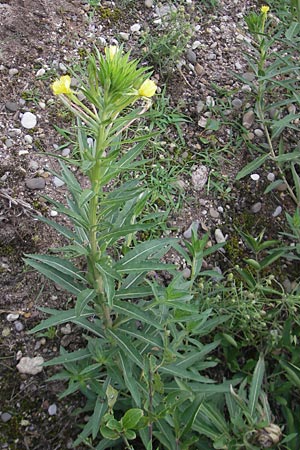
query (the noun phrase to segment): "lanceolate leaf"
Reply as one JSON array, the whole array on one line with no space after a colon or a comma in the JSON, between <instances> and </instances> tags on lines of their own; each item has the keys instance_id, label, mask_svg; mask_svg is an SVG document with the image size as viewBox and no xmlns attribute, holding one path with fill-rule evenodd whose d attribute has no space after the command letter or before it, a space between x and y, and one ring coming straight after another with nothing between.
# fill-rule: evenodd
<instances>
[{"instance_id":1,"label":"lanceolate leaf","mask_svg":"<svg viewBox=\"0 0 300 450\"><path fill-rule=\"evenodd\" d=\"M132 250L127 253L123 258L121 262L123 266L132 265L130 264L135 263L138 261L145 261L149 257L154 255L155 256L157 252L159 252L164 246L167 252L172 244L173 240L171 239L157 239L153 240L139 244Z\"/></svg>"},{"instance_id":2,"label":"lanceolate leaf","mask_svg":"<svg viewBox=\"0 0 300 450\"><path fill-rule=\"evenodd\" d=\"M86 289L81 292L78 295L75 307L75 312L77 316L80 316L89 302L93 300L96 296L96 294L95 290L91 289Z\"/></svg>"},{"instance_id":3,"label":"lanceolate leaf","mask_svg":"<svg viewBox=\"0 0 300 450\"><path fill-rule=\"evenodd\" d=\"M143 323L147 323L151 325L155 328L161 330L162 328L158 321L151 317L150 314L144 311L140 308L131 303L118 301L116 299L114 306L115 311L120 314L122 314L131 319L137 320L142 322Z\"/></svg>"},{"instance_id":4,"label":"lanceolate leaf","mask_svg":"<svg viewBox=\"0 0 300 450\"><path fill-rule=\"evenodd\" d=\"M86 282L85 276L81 275L81 274L78 268L68 261L54 256L47 255L29 254L24 255L28 258L34 259L43 263L55 269L59 272L62 272L65 276L65 274L71 277L76 278L81 281Z\"/></svg>"},{"instance_id":5,"label":"lanceolate leaf","mask_svg":"<svg viewBox=\"0 0 300 450\"><path fill-rule=\"evenodd\" d=\"M73 322L76 320L78 323L76 312L75 314L75 309L70 309L66 311L57 312L56 314L49 318L44 320L39 324L28 332L32 334L48 328L62 324L68 322ZM83 314L85 317L89 317L92 313L90 311Z\"/></svg>"},{"instance_id":6,"label":"lanceolate leaf","mask_svg":"<svg viewBox=\"0 0 300 450\"><path fill-rule=\"evenodd\" d=\"M120 361L125 383L127 388L128 388L132 397L135 402L136 406L141 407L141 398L137 382L136 381L135 377L132 376L132 372L131 365L127 358L125 354L120 350L119 353Z\"/></svg>"},{"instance_id":7,"label":"lanceolate leaf","mask_svg":"<svg viewBox=\"0 0 300 450\"><path fill-rule=\"evenodd\" d=\"M115 331L111 329L107 329L106 331L108 335L110 335L115 341L118 346L127 356L129 358L138 366L142 369L143 369L143 361L141 356L134 346L132 345L125 335L125 334Z\"/></svg>"},{"instance_id":8,"label":"lanceolate leaf","mask_svg":"<svg viewBox=\"0 0 300 450\"><path fill-rule=\"evenodd\" d=\"M252 418L254 418L254 413L257 407L257 404L258 400L261 390L263 379L265 369L265 365L263 356L261 355L256 365L250 387L249 396L249 411Z\"/></svg>"},{"instance_id":9,"label":"lanceolate leaf","mask_svg":"<svg viewBox=\"0 0 300 450\"><path fill-rule=\"evenodd\" d=\"M62 365L66 363L70 363L78 361L92 357L88 349L86 348L84 349L78 350L71 353L67 353L67 352L60 356L54 358L44 363L43 366L45 366Z\"/></svg>"},{"instance_id":10,"label":"lanceolate leaf","mask_svg":"<svg viewBox=\"0 0 300 450\"><path fill-rule=\"evenodd\" d=\"M94 440L96 438L99 431L102 417L103 417L107 410L107 403L100 394L97 398L95 405L94 412L92 418L92 435Z\"/></svg>"},{"instance_id":11,"label":"lanceolate leaf","mask_svg":"<svg viewBox=\"0 0 300 450\"><path fill-rule=\"evenodd\" d=\"M154 261L150 260L150 261L131 263L124 266L121 260L121 262L115 265L115 270L116 270L120 273L145 272L164 270L172 270L176 269L176 266L172 264L161 263L158 261Z\"/></svg>"},{"instance_id":12,"label":"lanceolate leaf","mask_svg":"<svg viewBox=\"0 0 300 450\"><path fill-rule=\"evenodd\" d=\"M248 164L237 174L236 179L239 180L243 178L259 168L261 166L262 166L269 157L269 154L265 154L255 159L255 160Z\"/></svg>"}]
</instances>

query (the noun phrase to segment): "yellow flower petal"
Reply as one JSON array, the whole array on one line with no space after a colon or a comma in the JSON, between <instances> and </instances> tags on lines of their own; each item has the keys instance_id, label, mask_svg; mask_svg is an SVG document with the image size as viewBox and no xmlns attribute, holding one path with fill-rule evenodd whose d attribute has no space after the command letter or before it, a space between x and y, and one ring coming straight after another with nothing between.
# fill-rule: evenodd
<instances>
[{"instance_id":1,"label":"yellow flower petal","mask_svg":"<svg viewBox=\"0 0 300 450\"><path fill-rule=\"evenodd\" d=\"M52 84L52 88L53 92L55 95L66 94L71 94L72 92L70 85L71 87L71 77L68 75L63 75L65 76L61 76L59 80L57 80Z\"/></svg>"},{"instance_id":2,"label":"yellow flower petal","mask_svg":"<svg viewBox=\"0 0 300 450\"><path fill-rule=\"evenodd\" d=\"M148 79L144 81L138 91L138 93L140 96L147 97L151 97L155 94L157 87L155 83L152 80Z\"/></svg>"},{"instance_id":3,"label":"yellow flower petal","mask_svg":"<svg viewBox=\"0 0 300 450\"><path fill-rule=\"evenodd\" d=\"M265 5L261 7L261 13L263 14L267 14L270 8L270 7Z\"/></svg>"},{"instance_id":4,"label":"yellow flower petal","mask_svg":"<svg viewBox=\"0 0 300 450\"><path fill-rule=\"evenodd\" d=\"M118 50L118 47L116 46L108 46L110 47L106 47L105 50L106 57L110 59L111 60L113 59Z\"/></svg>"}]
</instances>

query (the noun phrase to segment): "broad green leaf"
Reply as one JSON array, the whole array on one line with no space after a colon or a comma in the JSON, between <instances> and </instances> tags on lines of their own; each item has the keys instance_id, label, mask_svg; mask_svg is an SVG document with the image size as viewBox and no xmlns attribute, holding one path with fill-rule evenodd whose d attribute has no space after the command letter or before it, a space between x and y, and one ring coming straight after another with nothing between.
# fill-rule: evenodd
<instances>
[{"instance_id":1,"label":"broad green leaf","mask_svg":"<svg viewBox=\"0 0 300 450\"><path fill-rule=\"evenodd\" d=\"M137 320L142 322L143 323L147 323L151 325L156 329L160 329L159 330L163 329L162 325L159 322L159 321L150 316L150 314L144 311L139 307L138 307L132 303L117 301L116 299L114 306L115 311L120 314L122 314L131 319Z\"/></svg>"},{"instance_id":2,"label":"broad green leaf","mask_svg":"<svg viewBox=\"0 0 300 450\"><path fill-rule=\"evenodd\" d=\"M93 289L85 289L78 294L75 307L75 312L77 316L80 316L89 302L93 300L96 296L96 291Z\"/></svg>"},{"instance_id":3,"label":"broad green leaf","mask_svg":"<svg viewBox=\"0 0 300 450\"><path fill-rule=\"evenodd\" d=\"M81 349L70 353L68 352L67 352L60 356L51 359L51 360L47 361L42 365L44 366L63 365L66 363L70 363L78 361L92 357L88 349Z\"/></svg>"},{"instance_id":4,"label":"broad green leaf","mask_svg":"<svg viewBox=\"0 0 300 450\"><path fill-rule=\"evenodd\" d=\"M248 164L237 174L236 179L237 180L239 180L243 178L256 170L263 165L270 156L268 153L257 158L253 161Z\"/></svg>"},{"instance_id":5,"label":"broad green leaf","mask_svg":"<svg viewBox=\"0 0 300 450\"><path fill-rule=\"evenodd\" d=\"M261 354L255 368L249 392L249 411L252 418L254 419L254 415L255 411L257 408L257 404L262 385L264 373L265 371L265 366L264 359L262 355Z\"/></svg>"},{"instance_id":6,"label":"broad green leaf","mask_svg":"<svg viewBox=\"0 0 300 450\"><path fill-rule=\"evenodd\" d=\"M143 369L143 362L142 358L140 354L127 338L124 333L120 333L118 330L118 332L111 329L107 329L106 332L108 335L114 339L117 345L134 363L142 369Z\"/></svg>"},{"instance_id":7,"label":"broad green leaf","mask_svg":"<svg viewBox=\"0 0 300 450\"><path fill-rule=\"evenodd\" d=\"M144 414L143 410L138 408L132 408L128 410L127 410L123 417L122 416L121 422L123 426L124 429L127 430L134 429Z\"/></svg>"}]
</instances>

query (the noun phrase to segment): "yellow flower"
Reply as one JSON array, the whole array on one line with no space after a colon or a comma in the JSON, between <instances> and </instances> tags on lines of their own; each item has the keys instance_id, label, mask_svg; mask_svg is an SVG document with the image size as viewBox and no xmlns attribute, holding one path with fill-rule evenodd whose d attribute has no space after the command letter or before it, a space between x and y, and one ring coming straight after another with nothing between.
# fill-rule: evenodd
<instances>
[{"instance_id":1,"label":"yellow flower","mask_svg":"<svg viewBox=\"0 0 300 450\"><path fill-rule=\"evenodd\" d=\"M108 46L110 47L106 47L105 50L106 57L110 59L111 60L113 59L118 50L118 47L116 46Z\"/></svg>"},{"instance_id":2,"label":"yellow flower","mask_svg":"<svg viewBox=\"0 0 300 450\"><path fill-rule=\"evenodd\" d=\"M147 97L151 97L155 94L157 87L155 83L152 80L148 79L143 82L138 91L138 93L140 96Z\"/></svg>"},{"instance_id":3,"label":"yellow flower","mask_svg":"<svg viewBox=\"0 0 300 450\"><path fill-rule=\"evenodd\" d=\"M72 92L70 85L71 87L71 77L68 75L63 75L65 76L61 76L59 80L57 80L52 84L52 88L53 92L55 95L66 94L71 94Z\"/></svg>"},{"instance_id":4,"label":"yellow flower","mask_svg":"<svg viewBox=\"0 0 300 450\"><path fill-rule=\"evenodd\" d=\"M270 8L270 7L265 5L261 7L261 13L266 15L268 12Z\"/></svg>"}]
</instances>

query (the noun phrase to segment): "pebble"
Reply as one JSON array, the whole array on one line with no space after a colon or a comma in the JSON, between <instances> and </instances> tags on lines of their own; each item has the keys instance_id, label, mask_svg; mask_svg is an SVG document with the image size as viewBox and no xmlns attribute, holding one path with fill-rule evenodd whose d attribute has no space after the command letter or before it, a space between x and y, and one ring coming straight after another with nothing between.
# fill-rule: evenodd
<instances>
[{"instance_id":1,"label":"pebble","mask_svg":"<svg viewBox=\"0 0 300 450\"><path fill-rule=\"evenodd\" d=\"M55 176L54 176L52 181L53 181L54 186L58 188L59 187L63 186L65 184L64 181L59 178Z\"/></svg>"},{"instance_id":2,"label":"pebble","mask_svg":"<svg viewBox=\"0 0 300 450\"><path fill-rule=\"evenodd\" d=\"M196 63L194 68L197 75L200 76L204 75L205 71L204 67L202 66L197 62L198 63Z\"/></svg>"},{"instance_id":3,"label":"pebble","mask_svg":"<svg viewBox=\"0 0 300 450\"><path fill-rule=\"evenodd\" d=\"M226 239L222 231L220 230L222 229L217 228L215 231L215 239L217 243L221 243L226 242Z\"/></svg>"},{"instance_id":4,"label":"pebble","mask_svg":"<svg viewBox=\"0 0 300 450\"><path fill-rule=\"evenodd\" d=\"M17 332L20 332L24 330L24 324L20 321L19 320L15 322L14 325L15 328Z\"/></svg>"},{"instance_id":5,"label":"pebble","mask_svg":"<svg viewBox=\"0 0 300 450\"><path fill-rule=\"evenodd\" d=\"M18 69L14 68L10 68L12 69L9 69L9 76L12 77L17 74L19 73Z\"/></svg>"},{"instance_id":6,"label":"pebble","mask_svg":"<svg viewBox=\"0 0 300 450\"><path fill-rule=\"evenodd\" d=\"M152 8L154 2L152 1L154 0L145 0L145 6L148 8Z\"/></svg>"},{"instance_id":7,"label":"pebble","mask_svg":"<svg viewBox=\"0 0 300 450\"><path fill-rule=\"evenodd\" d=\"M57 414L57 405L55 404L51 404L48 408L48 414L51 416L53 416Z\"/></svg>"},{"instance_id":8,"label":"pebble","mask_svg":"<svg viewBox=\"0 0 300 450\"><path fill-rule=\"evenodd\" d=\"M270 172L271 173L268 173L267 177L268 181L273 182L275 179L275 174Z\"/></svg>"},{"instance_id":9,"label":"pebble","mask_svg":"<svg viewBox=\"0 0 300 450\"><path fill-rule=\"evenodd\" d=\"M224 208L222 206L218 206L218 208L217 209L219 213L223 213L224 212Z\"/></svg>"},{"instance_id":10,"label":"pebble","mask_svg":"<svg viewBox=\"0 0 300 450\"><path fill-rule=\"evenodd\" d=\"M168 4L164 5L160 6L162 7L157 7L155 11L158 16L161 17L171 14L171 12L176 12L177 10L176 6L175 5L171 5Z\"/></svg>"},{"instance_id":11,"label":"pebble","mask_svg":"<svg viewBox=\"0 0 300 450\"><path fill-rule=\"evenodd\" d=\"M191 177L192 179L192 183L195 189L198 190L202 190L205 185L208 179L208 174L209 172L205 165L204 167L203 165L201 166L200 166L194 171L193 172Z\"/></svg>"},{"instance_id":12,"label":"pebble","mask_svg":"<svg viewBox=\"0 0 300 450\"><path fill-rule=\"evenodd\" d=\"M255 119L255 115L253 110L250 110L244 114L243 119L243 125L246 129L250 129L253 124Z\"/></svg>"},{"instance_id":13,"label":"pebble","mask_svg":"<svg viewBox=\"0 0 300 450\"><path fill-rule=\"evenodd\" d=\"M68 69L67 68L63 63L59 63L59 67L58 65L60 71L64 73L66 73Z\"/></svg>"},{"instance_id":14,"label":"pebble","mask_svg":"<svg viewBox=\"0 0 300 450\"><path fill-rule=\"evenodd\" d=\"M53 217L57 217L58 213L56 210L51 210L50 212L50 216Z\"/></svg>"},{"instance_id":15,"label":"pebble","mask_svg":"<svg viewBox=\"0 0 300 450\"><path fill-rule=\"evenodd\" d=\"M0 417L1 417L2 422L6 423L7 422L12 418L12 415L9 413L6 412L2 413Z\"/></svg>"},{"instance_id":16,"label":"pebble","mask_svg":"<svg viewBox=\"0 0 300 450\"><path fill-rule=\"evenodd\" d=\"M283 182L277 186L276 187L275 189L281 192L285 191L287 190L287 186L286 183Z\"/></svg>"},{"instance_id":17,"label":"pebble","mask_svg":"<svg viewBox=\"0 0 300 450\"><path fill-rule=\"evenodd\" d=\"M46 184L45 179L41 177L35 177L37 178L27 179L25 181L26 187L29 189L33 190L37 190L44 189Z\"/></svg>"},{"instance_id":18,"label":"pebble","mask_svg":"<svg viewBox=\"0 0 300 450\"><path fill-rule=\"evenodd\" d=\"M211 207L209 210L209 213L212 218L219 218L220 215L218 211L215 209Z\"/></svg>"},{"instance_id":19,"label":"pebble","mask_svg":"<svg viewBox=\"0 0 300 450\"><path fill-rule=\"evenodd\" d=\"M206 99L206 105L209 107L214 107L215 105L215 101L213 97L211 96L207 96Z\"/></svg>"},{"instance_id":20,"label":"pebble","mask_svg":"<svg viewBox=\"0 0 300 450\"><path fill-rule=\"evenodd\" d=\"M37 356L39 357L32 357L34 358L26 357L22 357L20 361L16 367L20 373L35 375L39 373L43 370L42 364L44 363L44 359L45 358Z\"/></svg>"},{"instance_id":21,"label":"pebble","mask_svg":"<svg viewBox=\"0 0 300 450\"><path fill-rule=\"evenodd\" d=\"M192 222L192 223L187 230L183 233L183 237L186 239L190 239L192 235L192 228L194 223L194 227L197 232L199 227L199 222L197 221L194 222Z\"/></svg>"},{"instance_id":22,"label":"pebble","mask_svg":"<svg viewBox=\"0 0 300 450\"><path fill-rule=\"evenodd\" d=\"M251 207L251 212L255 214L256 213L260 212L260 211L262 207L262 203L260 202L258 202L254 204Z\"/></svg>"},{"instance_id":23,"label":"pebble","mask_svg":"<svg viewBox=\"0 0 300 450\"><path fill-rule=\"evenodd\" d=\"M8 322L13 322L19 319L19 314L15 314L12 313L8 314L6 318Z\"/></svg>"},{"instance_id":24,"label":"pebble","mask_svg":"<svg viewBox=\"0 0 300 450\"><path fill-rule=\"evenodd\" d=\"M203 116L198 120L198 125L202 128L206 128L208 118L207 118Z\"/></svg>"},{"instance_id":25,"label":"pebble","mask_svg":"<svg viewBox=\"0 0 300 450\"><path fill-rule=\"evenodd\" d=\"M22 133L21 129L17 129L16 128L12 129L8 131L8 135L11 137L15 137L20 135Z\"/></svg>"},{"instance_id":26,"label":"pebble","mask_svg":"<svg viewBox=\"0 0 300 450\"><path fill-rule=\"evenodd\" d=\"M14 144L13 140L9 139L6 139L5 141L5 145L7 148L11 148Z\"/></svg>"},{"instance_id":27,"label":"pebble","mask_svg":"<svg viewBox=\"0 0 300 450\"><path fill-rule=\"evenodd\" d=\"M141 27L141 25L137 23L133 25L130 27L131 32L134 32L132 33L140 31Z\"/></svg>"},{"instance_id":28,"label":"pebble","mask_svg":"<svg viewBox=\"0 0 300 450\"><path fill-rule=\"evenodd\" d=\"M29 168L34 171L38 170L39 166L40 165L36 162L38 161L32 160L29 163Z\"/></svg>"},{"instance_id":29,"label":"pebble","mask_svg":"<svg viewBox=\"0 0 300 450\"><path fill-rule=\"evenodd\" d=\"M258 128L259 129L255 129L254 132L254 134L259 138L261 138L265 135L264 134L263 130L262 130Z\"/></svg>"},{"instance_id":30,"label":"pebble","mask_svg":"<svg viewBox=\"0 0 300 450\"><path fill-rule=\"evenodd\" d=\"M40 101L38 104L41 109L45 109L46 107L46 103L44 101Z\"/></svg>"},{"instance_id":31,"label":"pebble","mask_svg":"<svg viewBox=\"0 0 300 450\"><path fill-rule=\"evenodd\" d=\"M5 103L5 106L7 110L11 112L15 112L18 111L19 107L19 104L15 102L13 102L9 101Z\"/></svg>"},{"instance_id":32,"label":"pebble","mask_svg":"<svg viewBox=\"0 0 300 450\"><path fill-rule=\"evenodd\" d=\"M67 335L71 334L72 331L71 326L68 322L65 326L62 326L60 330L62 334Z\"/></svg>"},{"instance_id":33,"label":"pebble","mask_svg":"<svg viewBox=\"0 0 300 450\"><path fill-rule=\"evenodd\" d=\"M70 148L64 148L62 151L62 156L65 157L69 156L71 151Z\"/></svg>"},{"instance_id":34,"label":"pebble","mask_svg":"<svg viewBox=\"0 0 300 450\"><path fill-rule=\"evenodd\" d=\"M38 70L36 74L36 77L42 77L45 73L46 72L44 68L42 68Z\"/></svg>"},{"instance_id":35,"label":"pebble","mask_svg":"<svg viewBox=\"0 0 300 450\"><path fill-rule=\"evenodd\" d=\"M25 135L24 137L24 141L29 144L32 144L33 140L33 137L30 135Z\"/></svg>"},{"instance_id":36,"label":"pebble","mask_svg":"<svg viewBox=\"0 0 300 450\"><path fill-rule=\"evenodd\" d=\"M31 129L35 127L37 123L37 119L36 115L30 112L25 112L22 117L21 120L21 124L24 128L29 129Z\"/></svg>"},{"instance_id":37,"label":"pebble","mask_svg":"<svg viewBox=\"0 0 300 450\"><path fill-rule=\"evenodd\" d=\"M10 334L10 328L6 327L2 330L2 336L5 337L9 336Z\"/></svg>"},{"instance_id":38,"label":"pebble","mask_svg":"<svg viewBox=\"0 0 300 450\"><path fill-rule=\"evenodd\" d=\"M196 108L198 114L200 114L203 110L205 106L204 102L201 100L200 99L197 103Z\"/></svg>"},{"instance_id":39,"label":"pebble","mask_svg":"<svg viewBox=\"0 0 300 450\"><path fill-rule=\"evenodd\" d=\"M232 105L236 110L241 109L241 108L243 104L242 100L241 100L238 98L234 98L232 101Z\"/></svg>"},{"instance_id":40,"label":"pebble","mask_svg":"<svg viewBox=\"0 0 300 450\"><path fill-rule=\"evenodd\" d=\"M197 59L196 53L191 49L188 49L186 53L187 60L191 63L194 64L196 63Z\"/></svg>"},{"instance_id":41,"label":"pebble","mask_svg":"<svg viewBox=\"0 0 300 450\"><path fill-rule=\"evenodd\" d=\"M241 90L243 92L249 93L253 91L252 90L250 86L246 84L244 85L242 85Z\"/></svg>"},{"instance_id":42,"label":"pebble","mask_svg":"<svg viewBox=\"0 0 300 450\"><path fill-rule=\"evenodd\" d=\"M250 177L253 181L258 181L260 179L260 175L255 173L256 174L251 174Z\"/></svg>"},{"instance_id":43,"label":"pebble","mask_svg":"<svg viewBox=\"0 0 300 450\"><path fill-rule=\"evenodd\" d=\"M19 156L21 156L25 155L29 153L28 150L20 150L18 153Z\"/></svg>"},{"instance_id":44,"label":"pebble","mask_svg":"<svg viewBox=\"0 0 300 450\"><path fill-rule=\"evenodd\" d=\"M272 215L273 218L274 216L274 218L280 215L282 211L282 207L281 206L277 206L275 210Z\"/></svg>"},{"instance_id":45,"label":"pebble","mask_svg":"<svg viewBox=\"0 0 300 450\"><path fill-rule=\"evenodd\" d=\"M277 119L279 115L279 110L273 107L269 109L269 115L271 119Z\"/></svg>"},{"instance_id":46,"label":"pebble","mask_svg":"<svg viewBox=\"0 0 300 450\"><path fill-rule=\"evenodd\" d=\"M191 270L189 268L185 268L182 272L183 278L187 279L190 278L191 274Z\"/></svg>"},{"instance_id":47,"label":"pebble","mask_svg":"<svg viewBox=\"0 0 300 450\"><path fill-rule=\"evenodd\" d=\"M128 41L129 39L129 33L122 32L118 33L120 34L120 38L124 41Z\"/></svg>"}]
</instances>

